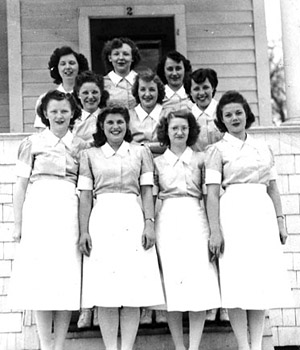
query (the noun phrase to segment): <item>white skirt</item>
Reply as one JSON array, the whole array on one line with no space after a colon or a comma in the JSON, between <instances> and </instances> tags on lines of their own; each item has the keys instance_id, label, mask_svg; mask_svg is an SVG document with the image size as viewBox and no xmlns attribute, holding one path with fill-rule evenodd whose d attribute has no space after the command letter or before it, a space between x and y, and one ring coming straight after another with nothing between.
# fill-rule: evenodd
<instances>
[{"instance_id":1,"label":"white skirt","mask_svg":"<svg viewBox=\"0 0 300 350\"><path fill-rule=\"evenodd\" d=\"M266 191L266 186L257 184L230 185L220 199L220 218L225 244L225 251L219 262L222 302L222 306L226 308L265 309L287 307L291 307L293 303L288 276L283 255L283 251L280 239L275 211L273 203Z\"/></svg>"},{"instance_id":2,"label":"white skirt","mask_svg":"<svg viewBox=\"0 0 300 350\"><path fill-rule=\"evenodd\" d=\"M89 230L92 241L92 249L90 257L84 257L82 296L82 307L89 307L97 306L106 307L119 307L123 306L134 307L150 306L164 303L164 299L155 246L146 251L142 246L142 235L144 227L143 214L136 195L132 194L109 193L98 196L90 217Z\"/></svg>"},{"instance_id":3,"label":"white skirt","mask_svg":"<svg viewBox=\"0 0 300 350\"><path fill-rule=\"evenodd\" d=\"M62 180L38 180L31 185L25 200L23 210L22 237L16 253L10 285L9 302L14 309L40 310L78 310L80 306L80 254L78 248L78 198L75 192L75 185L70 182Z\"/></svg>"},{"instance_id":4,"label":"white skirt","mask_svg":"<svg viewBox=\"0 0 300 350\"><path fill-rule=\"evenodd\" d=\"M157 234L157 245L161 263L168 311L201 311L220 307L220 297L217 273L215 265L209 262L208 249L208 241L209 231L208 224L204 209L200 205L199 199L190 197L164 199L158 217L156 230Z\"/></svg>"}]
</instances>

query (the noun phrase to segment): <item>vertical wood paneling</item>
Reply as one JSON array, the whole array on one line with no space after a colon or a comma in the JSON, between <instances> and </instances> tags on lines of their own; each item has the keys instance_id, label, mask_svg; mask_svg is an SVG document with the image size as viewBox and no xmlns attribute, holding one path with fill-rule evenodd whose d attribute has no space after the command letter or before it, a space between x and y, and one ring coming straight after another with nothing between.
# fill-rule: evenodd
<instances>
[{"instance_id":1,"label":"vertical wood paneling","mask_svg":"<svg viewBox=\"0 0 300 350\"><path fill-rule=\"evenodd\" d=\"M1 51L0 60L0 82L1 80L0 89L0 97L1 95L0 102L0 133L9 132L9 105L8 90L9 92L8 83L8 61L7 38L7 22L6 1L0 1L0 53Z\"/></svg>"}]
</instances>

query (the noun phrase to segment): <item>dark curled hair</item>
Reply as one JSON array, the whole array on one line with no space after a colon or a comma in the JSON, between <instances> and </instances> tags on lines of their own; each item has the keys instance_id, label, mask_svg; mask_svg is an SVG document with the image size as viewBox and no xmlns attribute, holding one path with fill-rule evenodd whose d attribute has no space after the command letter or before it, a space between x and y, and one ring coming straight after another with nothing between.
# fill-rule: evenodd
<instances>
[{"instance_id":1,"label":"dark curled hair","mask_svg":"<svg viewBox=\"0 0 300 350\"><path fill-rule=\"evenodd\" d=\"M176 118L180 118L184 119L188 121L189 131L187 142L186 141L187 146L191 146L195 144L198 138L200 132L200 128L193 114L186 109L181 110L168 112L170 113L165 117L161 118L157 128L157 137L162 146L170 146L170 140L168 134L168 130L169 124L171 119Z\"/></svg>"},{"instance_id":2,"label":"dark curled hair","mask_svg":"<svg viewBox=\"0 0 300 350\"><path fill-rule=\"evenodd\" d=\"M106 71L106 75L109 71L113 70L113 66L109 59L110 54L111 56L112 50L120 48L125 44L129 45L131 47L132 53L132 63L130 69L134 69L137 65L140 62L141 58L137 45L130 39L125 37L121 37L119 38L115 38L111 40L106 42L102 51L102 58L105 65Z\"/></svg>"},{"instance_id":3,"label":"dark curled hair","mask_svg":"<svg viewBox=\"0 0 300 350\"><path fill-rule=\"evenodd\" d=\"M247 101L239 92L232 90L224 93L221 98L218 104L216 112L216 118L215 123L218 129L222 132L226 132L228 131L223 121L223 108L228 104L232 103L236 103L241 104L245 112L246 116L246 129L248 129L255 121L255 117L251 110L249 105Z\"/></svg>"},{"instance_id":4,"label":"dark curled hair","mask_svg":"<svg viewBox=\"0 0 300 350\"><path fill-rule=\"evenodd\" d=\"M189 75L185 82L184 87L186 91L187 94L191 97L190 93L191 91L192 80L197 84L202 84L207 79L208 79L213 89L212 97L213 96L214 98L218 84L218 80L216 71L212 69L208 68L201 68L197 70L196 70Z\"/></svg>"},{"instance_id":5,"label":"dark curled hair","mask_svg":"<svg viewBox=\"0 0 300 350\"><path fill-rule=\"evenodd\" d=\"M80 100L79 97L79 91L83 84L86 83L95 83L98 87L100 91L101 95L99 106L101 108L106 107L106 103L109 97L109 93L105 90L104 89L104 81L102 75L97 74L91 71L86 71L81 73L76 77L75 81L74 92L78 102L82 105Z\"/></svg>"},{"instance_id":6,"label":"dark curled hair","mask_svg":"<svg viewBox=\"0 0 300 350\"><path fill-rule=\"evenodd\" d=\"M52 77L55 84L59 84L62 83L62 79L59 73L58 69L58 65L61 57L66 55L73 54L77 61L79 68L79 72L77 73L80 73L89 69L88 61L87 60L84 55L76 52L70 47L68 46L62 46L64 47L56 48L52 54L48 63L48 68L50 71L50 76Z\"/></svg>"},{"instance_id":7,"label":"dark curled hair","mask_svg":"<svg viewBox=\"0 0 300 350\"><path fill-rule=\"evenodd\" d=\"M156 70L158 75L164 84L167 84L167 80L165 76L165 72L164 72L166 60L169 58L176 62L177 63L183 62L185 72L184 81L184 83L188 76L192 71L192 67L190 61L183 56L182 54L177 51L170 51L164 56L162 58L159 62Z\"/></svg>"},{"instance_id":8,"label":"dark curled hair","mask_svg":"<svg viewBox=\"0 0 300 350\"><path fill-rule=\"evenodd\" d=\"M79 108L74 96L72 94L68 93L61 92L57 90L50 90L42 97L41 102L37 108L37 113L41 119L44 124L48 127L50 126L49 120L46 117L45 113L47 110L48 105L51 100L61 101L65 100L69 102L73 116L70 121L69 129L70 128L71 130L74 125L75 120L81 116L81 109Z\"/></svg>"},{"instance_id":9,"label":"dark curled hair","mask_svg":"<svg viewBox=\"0 0 300 350\"><path fill-rule=\"evenodd\" d=\"M138 104L141 102L138 93L139 85L141 80L145 82L152 82L152 81L157 85L158 93L157 103L161 105L165 96L165 89L164 85L159 77L149 68L149 69L139 72L135 79L135 81L132 88L132 95L134 96L137 103Z\"/></svg>"},{"instance_id":10,"label":"dark curled hair","mask_svg":"<svg viewBox=\"0 0 300 350\"><path fill-rule=\"evenodd\" d=\"M110 114L119 114L123 116L126 123L126 127L127 129L124 138L124 140L130 143L132 140L132 135L130 130L129 127L130 116L127 108L119 105L112 105L114 106L107 107L101 110L101 111L98 116L96 125L97 129L96 133L93 134L94 142L94 146L96 147L100 147L106 143L107 139L103 129L103 127L106 117Z\"/></svg>"}]
</instances>

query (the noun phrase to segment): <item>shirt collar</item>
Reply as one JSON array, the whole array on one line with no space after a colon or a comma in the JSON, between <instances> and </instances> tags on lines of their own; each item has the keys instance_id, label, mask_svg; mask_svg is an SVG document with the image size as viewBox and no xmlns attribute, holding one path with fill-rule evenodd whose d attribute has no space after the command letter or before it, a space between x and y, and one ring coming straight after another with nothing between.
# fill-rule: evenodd
<instances>
[{"instance_id":1,"label":"shirt collar","mask_svg":"<svg viewBox=\"0 0 300 350\"><path fill-rule=\"evenodd\" d=\"M108 74L108 75L111 80L116 86L124 79L127 80L132 86L134 83L134 81L137 74L134 70L131 70L127 76L125 77L124 78L117 74L113 71L110 71Z\"/></svg>"},{"instance_id":2,"label":"shirt collar","mask_svg":"<svg viewBox=\"0 0 300 350\"><path fill-rule=\"evenodd\" d=\"M73 89L70 91L66 91L61 83L57 88L56 90L57 90L66 94L68 93L72 94L70 93L73 93Z\"/></svg>"},{"instance_id":3,"label":"shirt collar","mask_svg":"<svg viewBox=\"0 0 300 350\"><path fill-rule=\"evenodd\" d=\"M152 110L149 115L142 107L140 103L139 105L135 107L135 110L139 119L141 122L145 120L148 116L158 123L161 113L162 109L162 105L158 104L156 104L153 110Z\"/></svg>"},{"instance_id":4,"label":"shirt collar","mask_svg":"<svg viewBox=\"0 0 300 350\"><path fill-rule=\"evenodd\" d=\"M192 107L192 112L196 119L197 119L203 115L204 114L211 120L215 119L215 114L218 102L214 99L212 99L210 103L204 111L203 111L194 103Z\"/></svg>"},{"instance_id":5,"label":"shirt collar","mask_svg":"<svg viewBox=\"0 0 300 350\"><path fill-rule=\"evenodd\" d=\"M100 113L100 108L96 108L98 109L95 112L91 113L87 112L87 111L82 109L82 113L80 118L83 122L84 121L90 117L92 116L96 118L97 118L99 113Z\"/></svg>"},{"instance_id":6,"label":"shirt collar","mask_svg":"<svg viewBox=\"0 0 300 350\"><path fill-rule=\"evenodd\" d=\"M180 157L176 156L168 147L166 151L165 150L164 156L167 162L173 167L174 167L176 163L177 163L180 159L183 163L188 164L190 163L193 152L191 148L190 147L186 147L185 151L183 153Z\"/></svg>"},{"instance_id":7,"label":"shirt collar","mask_svg":"<svg viewBox=\"0 0 300 350\"><path fill-rule=\"evenodd\" d=\"M55 146L61 141L67 148L71 149L73 140L73 134L68 130L65 136L60 139L56 136L53 133L49 128L47 128L43 131L44 135L51 146Z\"/></svg>"},{"instance_id":8,"label":"shirt collar","mask_svg":"<svg viewBox=\"0 0 300 350\"><path fill-rule=\"evenodd\" d=\"M230 135L227 131L224 135L223 139L233 145L237 147L241 147L245 144L248 144L253 146L255 144L254 139L251 135L247 134L246 135L246 140L244 141L241 140L236 137Z\"/></svg>"},{"instance_id":9,"label":"shirt collar","mask_svg":"<svg viewBox=\"0 0 300 350\"><path fill-rule=\"evenodd\" d=\"M122 157L123 157L127 155L129 150L129 143L125 141L123 141L121 145L117 151L116 151L110 146L108 142L107 142L102 146L101 147L103 153L106 158L113 157L111 156L118 155Z\"/></svg>"},{"instance_id":10,"label":"shirt collar","mask_svg":"<svg viewBox=\"0 0 300 350\"><path fill-rule=\"evenodd\" d=\"M165 96L169 99L173 97L175 95L179 96L182 99L187 98L187 96L186 92L184 88L184 86L181 86L179 90L175 91L173 91L166 83L165 88Z\"/></svg>"}]
</instances>

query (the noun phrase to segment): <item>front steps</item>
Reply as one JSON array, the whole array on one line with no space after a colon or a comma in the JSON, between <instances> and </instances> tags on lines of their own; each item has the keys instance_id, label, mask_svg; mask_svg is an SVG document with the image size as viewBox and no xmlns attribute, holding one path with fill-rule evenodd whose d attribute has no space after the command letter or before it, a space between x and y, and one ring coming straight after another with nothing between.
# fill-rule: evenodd
<instances>
[{"instance_id":1,"label":"front steps","mask_svg":"<svg viewBox=\"0 0 300 350\"><path fill-rule=\"evenodd\" d=\"M229 323L206 323L199 350L237 350L237 345L236 340ZM174 346L167 326L162 326L154 328L150 326L140 327L135 345L135 350L174 350ZM69 333L66 341L65 350L105 350L102 339L100 335L100 331L96 328L93 330ZM272 342L272 335L268 317L266 317L265 327L262 350L274 350ZM188 327L185 325L184 330L186 343L188 343Z\"/></svg>"}]
</instances>

